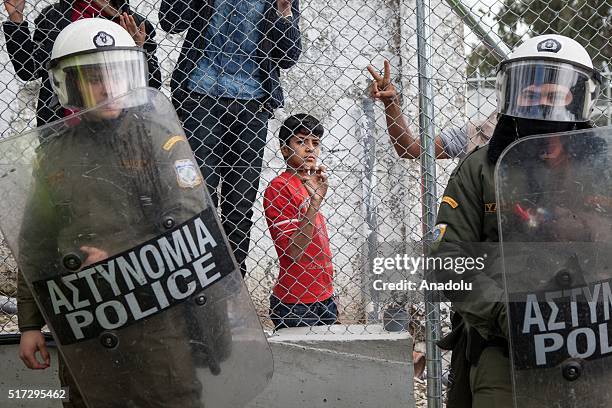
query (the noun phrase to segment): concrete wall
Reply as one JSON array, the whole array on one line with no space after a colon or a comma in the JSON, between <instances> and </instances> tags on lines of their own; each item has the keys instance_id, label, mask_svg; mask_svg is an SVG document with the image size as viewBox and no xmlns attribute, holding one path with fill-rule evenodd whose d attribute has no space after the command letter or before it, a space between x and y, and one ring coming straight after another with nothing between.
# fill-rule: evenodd
<instances>
[{"instance_id":1,"label":"concrete wall","mask_svg":"<svg viewBox=\"0 0 612 408\"><path fill-rule=\"evenodd\" d=\"M407 333L386 333L377 325L364 326L334 326L331 332L317 328L312 331L305 329L285 329L269 339L274 358L275 372L269 384L247 407L252 408L346 408L365 407L405 408L414 406L412 353L413 341ZM0 374L0 405L4 408L61 408L61 402L50 400L7 400L8 389L59 389L57 351L55 347L50 347L51 367L46 370L28 370L18 358L18 345L0 345L0 359L3 368ZM229 408L214 403L214 398L209 396L207 408ZM212 389L221 390L228 386L222 383Z\"/></svg>"},{"instance_id":2,"label":"concrete wall","mask_svg":"<svg viewBox=\"0 0 612 408\"><path fill-rule=\"evenodd\" d=\"M269 339L275 361L275 373L268 387L246 407L250 408L301 408L305 407L318 408L345 408L368 407L402 408L414 406L412 353L413 345L411 337L406 333L391 334L384 332L380 326L333 326L331 332L319 327L312 330L301 328L280 330L277 335Z\"/></svg>"}]
</instances>

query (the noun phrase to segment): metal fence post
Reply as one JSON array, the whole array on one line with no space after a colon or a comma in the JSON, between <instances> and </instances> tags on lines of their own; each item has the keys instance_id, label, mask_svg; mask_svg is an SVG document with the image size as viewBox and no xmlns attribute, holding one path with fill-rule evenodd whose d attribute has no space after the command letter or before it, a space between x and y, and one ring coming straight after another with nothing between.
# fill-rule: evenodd
<instances>
[{"instance_id":1,"label":"metal fence post","mask_svg":"<svg viewBox=\"0 0 612 408\"><path fill-rule=\"evenodd\" d=\"M474 16L470 8L465 5L461 0L445 0L451 8L463 21L465 25L469 27L494 54L499 61L505 60L511 51L507 45L503 41L490 27L483 27L480 19Z\"/></svg>"},{"instance_id":2,"label":"metal fence post","mask_svg":"<svg viewBox=\"0 0 612 408\"><path fill-rule=\"evenodd\" d=\"M372 268L378 247L378 224L375 201L376 173L375 175L376 155L375 120L374 101L367 94L362 98L362 107L364 114L361 125L358 130L363 131L361 138L363 145L363 152L364 174L362 187L366 226L366 245L367 251L366 264L364 270L363 282L369 282L372 276ZM378 321L380 316L380 304L379 293L370 287L369 291L373 308L370 316L366 316L368 321Z\"/></svg>"},{"instance_id":3,"label":"metal fence post","mask_svg":"<svg viewBox=\"0 0 612 408\"><path fill-rule=\"evenodd\" d=\"M606 100L606 122L607 126L612 125L612 113L611 109L612 97L612 85L610 81L612 78L608 64L604 62L603 65L603 75L605 79L604 81Z\"/></svg>"},{"instance_id":4,"label":"metal fence post","mask_svg":"<svg viewBox=\"0 0 612 408\"><path fill-rule=\"evenodd\" d=\"M436 191L436 175L434 129L434 109L431 58L431 33L430 18L431 6L429 0L416 0L418 67L419 89L419 127L421 147L422 219L423 239L426 255L428 245L432 240L432 233L435 222L435 210L437 206ZM437 408L442 406L441 353L436 344L440 337L440 308L437 293L428 291L424 293L426 320L426 347L427 369L427 408Z\"/></svg>"}]
</instances>

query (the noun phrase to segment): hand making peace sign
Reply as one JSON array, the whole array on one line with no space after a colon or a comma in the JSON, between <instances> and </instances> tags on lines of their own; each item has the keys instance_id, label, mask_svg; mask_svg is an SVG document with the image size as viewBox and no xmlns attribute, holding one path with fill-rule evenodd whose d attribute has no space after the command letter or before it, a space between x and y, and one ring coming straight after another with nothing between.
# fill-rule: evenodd
<instances>
[{"instance_id":1,"label":"hand making peace sign","mask_svg":"<svg viewBox=\"0 0 612 408\"><path fill-rule=\"evenodd\" d=\"M391 82L390 71L390 64L388 60L384 60L384 70L383 77L373 66L369 65L367 68L374 80L372 82L370 86L370 97L381 100L386 105L397 102L397 90Z\"/></svg>"}]
</instances>

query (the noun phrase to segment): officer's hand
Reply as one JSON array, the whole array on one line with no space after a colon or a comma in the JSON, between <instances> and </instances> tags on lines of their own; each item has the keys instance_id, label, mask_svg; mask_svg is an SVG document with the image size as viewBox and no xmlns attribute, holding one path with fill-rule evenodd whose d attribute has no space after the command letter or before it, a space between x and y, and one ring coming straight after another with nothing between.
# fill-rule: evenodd
<instances>
[{"instance_id":1,"label":"officer's hand","mask_svg":"<svg viewBox=\"0 0 612 408\"><path fill-rule=\"evenodd\" d=\"M18 24L23 22L23 13L25 4L25 0L5 0L4 3L6 9L8 13L9 20L14 23Z\"/></svg>"},{"instance_id":2,"label":"officer's hand","mask_svg":"<svg viewBox=\"0 0 612 408\"><path fill-rule=\"evenodd\" d=\"M397 91L395 87L391 82L390 73L390 65L388 60L384 60L384 72L382 77L373 66L369 65L367 68L374 80L372 82L369 88L371 97L382 101L386 106L397 101Z\"/></svg>"},{"instance_id":3,"label":"officer's hand","mask_svg":"<svg viewBox=\"0 0 612 408\"><path fill-rule=\"evenodd\" d=\"M47 369L50 365L50 356L48 352L43 334L38 330L29 330L22 333L19 348L19 357L29 369ZM42 362L37 358L36 353L40 351L40 357L42 358Z\"/></svg>"},{"instance_id":4,"label":"officer's hand","mask_svg":"<svg viewBox=\"0 0 612 408\"><path fill-rule=\"evenodd\" d=\"M80 250L87 255L85 260L82 265L83 268L101 261L108 258L109 254L105 251L98 248L86 246L81 246Z\"/></svg>"},{"instance_id":5,"label":"officer's hand","mask_svg":"<svg viewBox=\"0 0 612 408\"><path fill-rule=\"evenodd\" d=\"M135 21L132 15L129 15L125 12L120 15L120 24L125 30L129 32L138 47L143 47L146 37L146 30L144 21L138 26Z\"/></svg>"}]
</instances>

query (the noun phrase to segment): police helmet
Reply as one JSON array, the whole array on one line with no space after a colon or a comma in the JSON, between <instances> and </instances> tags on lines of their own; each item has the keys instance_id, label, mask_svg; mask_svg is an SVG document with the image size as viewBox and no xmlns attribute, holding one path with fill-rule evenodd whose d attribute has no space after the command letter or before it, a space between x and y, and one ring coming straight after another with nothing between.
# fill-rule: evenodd
<instances>
[{"instance_id":1,"label":"police helmet","mask_svg":"<svg viewBox=\"0 0 612 408\"><path fill-rule=\"evenodd\" d=\"M129 33L117 23L101 18L87 18L71 23L59 33L54 43L48 68L52 86L62 107L82 109L94 107L99 101L93 94L102 89L108 100L123 95L134 89L147 86L147 64L143 49L137 46Z\"/></svg>"},{"instance_id":2,"label":"police helmet","mask_svg":"<svg viewBox=\"0 0 612 408\"><path fill-rule=\"evenodd\" d=\"M588 122L598 96L602 81L601 76L594 68L591 58L583 46L574 40L560 35L542 35L527 40L513 51L509 57L498 66L496 88L498 112L508 116L529 119L564 122Z\"/></svg>"}]
</instances>

